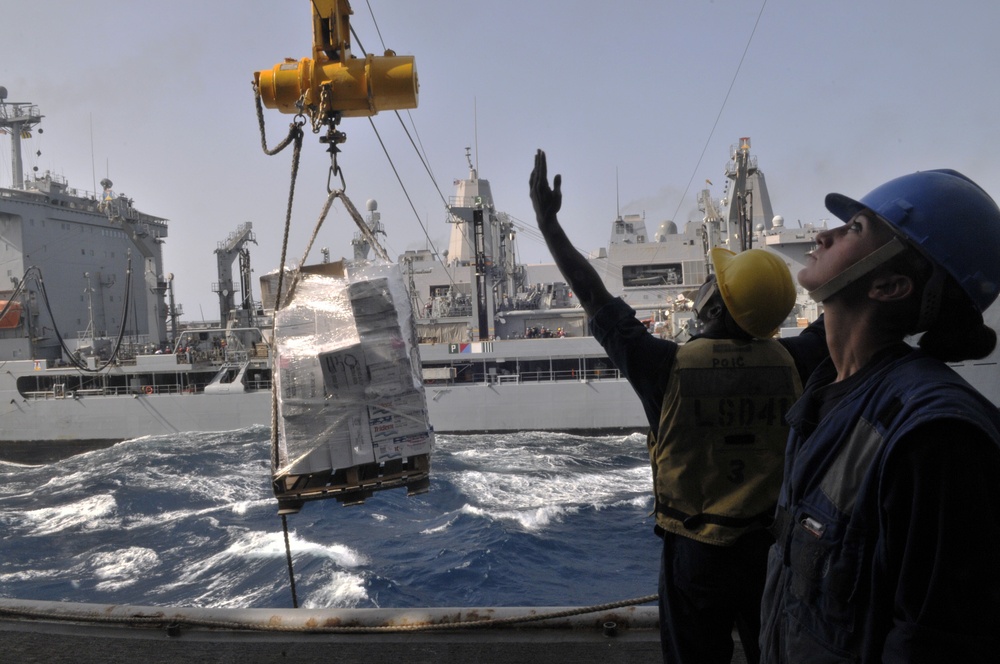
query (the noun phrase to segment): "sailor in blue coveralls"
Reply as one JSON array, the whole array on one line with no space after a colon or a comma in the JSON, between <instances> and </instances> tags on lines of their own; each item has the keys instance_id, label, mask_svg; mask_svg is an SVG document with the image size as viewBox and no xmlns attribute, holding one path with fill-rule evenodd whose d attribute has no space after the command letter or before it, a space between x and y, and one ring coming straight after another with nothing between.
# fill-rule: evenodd
<instances>
[{"instance_id":1,"label":"sailor in blue coveralls","mask_svg":"<svg viewBox=\"0 0 1000 664\"><path fill-rule=\"evenodd\" d=\"M730 664L733 652L732 630L738 627L748 662L757 662L760 612L767 553L773 540L769 531L781 478L788 430L782 415L800 395L808 374L826 355L822 323L813 325L796 338L777 341L770 338L794 305L795 291L787 265L774 254L758 249L737 254L713 248L711 257L715 272L701 288L694 307L706 330L683 346L651 335L626 302L612 297L592 266L571 245L556 217L561 205L561 176L549 186L544 152L538 151L530 184L538 225L559 268L591 319L593 334L640 397L650 425L649 449L654 481L656 531L663 539L659 595L661 639L665 661L704 664Z\"/></svg>"},{"instance_id":2,"label":"sailor in blue coveralls","mask_svg":"<svg viewBox=\"0 0 1000 664\"><path fill-rule=\"evenodd\" d=\"M813 375L802 398L788 413L791 431L763 602L761 660L771 663L826 662L1000 662L1000 415L995 407L944 363L986 357L996 346L996 333L984 324L982 313L994 302L1000 289L1000 209L983 189L955 170L922 171L892 180L858 200L830 193L825 204L846 225L818 234L816 247L798 279L823 306L830 357ZM905 337L923 331L917 349L904 342Z\"/></svg>"}]
</instances>

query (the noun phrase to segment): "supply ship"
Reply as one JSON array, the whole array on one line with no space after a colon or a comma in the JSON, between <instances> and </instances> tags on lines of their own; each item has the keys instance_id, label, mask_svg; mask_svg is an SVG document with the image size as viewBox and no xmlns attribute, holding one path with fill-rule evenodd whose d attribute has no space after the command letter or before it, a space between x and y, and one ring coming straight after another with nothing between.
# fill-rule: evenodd
<instances>
[{"instance_id":1,"label":"supply ship","mask_svg":"<svg viewBox=\"0 0 1000 664\"><path fill-rule=\"evenodd\" d=\"M106 179L101 193L79 191L49 172L23 179L19 143L43 118L35 104L0 103L0 128L10 133L14 183L0 190L0 250L7 281L0 290L0 404L4 425L0 431L0 458L38 461L142 436L192 431L223 431L270 423L274 272L260 279L260 300L253 297L249 245L256 243L252 222L242 223L214 248L219 278L211 287L219 299L219 324L184 325L173 297L173 277L163 266L162 245L168 240L168 220L140 211ZM414 312L430 424L440 433L525 430L583 432L642 431L647 425L638 399L590 334L587 318L554 265L524 265L516 257L517 224L495 206L491 189L469 161L467 178L457 180L445 214L452 233L446 252L408 251L398 258ZM706 189L697 196L703 217L683 225L664 221L651 236L642 215L620 215L610 224L608 245L589 256L611 292L626 300L655 334L682 342L697 330L690 300L708 273L707 250L718 245L738 251L752 245L778 253L795 275L824 224L789 228L772 211L764 177L745 137L731 149L725 195L716 201ZM956 367L997 403L1000 388L995 356ZM793 334L819 313L802 293L782 333ZM374 236L385 232L375 201L369 201L366 221ZM359 232L350 260L367 260L368 242Z\"/></svg>"}]
</instances>

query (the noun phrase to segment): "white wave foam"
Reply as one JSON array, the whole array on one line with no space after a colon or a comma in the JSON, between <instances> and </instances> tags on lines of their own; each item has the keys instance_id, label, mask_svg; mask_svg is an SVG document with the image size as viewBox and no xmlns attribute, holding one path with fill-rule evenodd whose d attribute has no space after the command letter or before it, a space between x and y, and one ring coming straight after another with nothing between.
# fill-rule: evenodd
<instances>
[{"instance_id":1,"label":"white wave foam","mask_svg":"<svg viewBox=\"0 0 1000 664\"><path fill-rule=\"evenodd\" d=\"M289 531L289 541L293 556L309 555L329 559L341 567L353 568L369 564L368 558L359 552L345 545L339 544L321 544L300 538L295 531ZM232 545L227 551L246 557L285 557L285 548L283 534L279 532L258 533Z\"/></svg>"},{"instance_id":2,"label":"white wave foam","mask_svg":"<svg viewBox=\"0 0 1000 664\"><path fill-rule=\"evenodd\" d=\"M24 462L17 462L9 460L0 460L0 468L23 469L29 469L43 467L46 464L42 463L35 464Z\"/></svg>"},{"instance_id":3,"label":"white wave foam","mask_svg":"<svg viewBox=\"0 0 1000 664\"><path fill-rule=\"evenodd\" d=\"M88 497L76 502L57 507L51 507L21 512L22 520L28 524L34 524L34 529L26 536L39 536L52 534L69 529L78 528L85 530L102 530L112 525L117 525L117 519L110 518L117 513L117 505L114 497L107 493Z\"/></svg>"},{"instance_id":4,"label":"white wave foam","mask_svg":"<svg viewBox=\"0 0 1000 664\"><path fill-rule=\"evenodd\" d=\"M610 508L617 507L631 507L641 509L651 507L653 500L652 492L651 488L647 495L637 496L624 500L614 502L607 505L599 506L595 509L599 511Z\"/></svg>"},{"instance_id":5,"label":"white wave foam","mask_svg":"<svg viewBox=\"0 0 1000 664\"><path fill-rule=\"evenodd\" d=\"M648 504L650 492L650 472L646 465L612 469L602 472L580 472L563 468L557 472L518 472L497 461L482 466L505 469L503 471L467 470L456 473L451 479L457 488L469 501L462 511L469 514L518 523L524 529L534 531L559 522L568 514L576 513L585 507L601 510L620 505L642 506Z\"/></svg>"},{"instance_id":6,"label":"white wave foam","mask_svg":"<svg viewBox=\"0 0 1000 664\"><path fill-rule=\"evenodd\" d=\"M52 496L58 495L67 491L74 491L93 482L97 472L90 470L81 470L74 472L66 472L58 473L52 476L45 482L37 487L36 491ZM107 473L107 468L102 468L103 472ZM116 483L114 479L109 481Z\"/></svg>"},{"instance_id":7,"label":"white wave foam","mask_svg":"<svg viewBox=\"0 0 1000 664\"><path fill-rule=\"evenodd\" d=\"M142 575L158 566L161 562L155 551L141 547L130 547L130 548L96 554L91 561L94 576L98 579L103 579L96 584L95 589L105 591L115 591L132 585L142 580Z\"/></svg>"},{"instance_id":8,"label":"white wave foam","mask_svg":"<svg viewBox=\"0 0 1000 664\"><path fill-rule=\"evenodd\" d=\"M482 508L469 504L465 504L459 511L464 514L467 514L475 516L490 516L492 513Z\"/></svg>"},{"instance_id":9,"label":"white wave foam","mask_svg":"<svg viewBox=\"0 0 1000 664\"><path fill-rule=\"evenodd\" d=\"M59 573L55 570L43 570L38 568L29 570L22 570L10 573L0 573L0 583L31 581L42 579L42 580L52 578Z\"/></svg>"},{"instance_id":10,"label":"white wave foam","mask_svg":"<svg viewBox=\"0 0 1000 664\"><path fill-rule=\"evenodd\" d=\"M539 530L553 523L559 523L565 515L577 513L580 509L555 506L547 506L524 512L516 512L509 515L518 521L522 527L529 531Z\"/></svg>"},{"instance_id":11,"label":"white wave foam","mask_svg":"<svg viewBox=\"0 0 1000 664\"><path fill-rule=\"evenodd\" d=\"M524 510L488 510L467 504L459 510L463 513L486 518L519 524L526 531L538 531L552 524L561 522L564 516L580 512L578 508L552 505Z\"/></svg>"},{"instance_id":12,"label":"white wave foam","mask_svg":"<svg viewBox=\"0 0 1000 664\"><path fill-rule=\"evenodd\" d=\"M273 505L273 499L264 499L260 500L248 500L212 506L200 509L174 510L139 516L128 515L123 526L127 530L139 529L154 526L160 526L167 523L178 522L195 517L206 517L211 525L217 527L220 523L213 515L221 512L230 511L237 515L244 516L252 510L259 507Z\"/></svg>"},{"instance_id":13,"label":"white wave foam","mask_svg":"<svg viewBox=\"0 0 1000 664\"><path fill-rule=\"evenodd\" d=\"M225 549L202 560L190 564L179 577L179 583L190 583L202 576L210 574L211 570L222 568L234 561L250 561L260 559L284 559L286 555L283 534L279 532L248 531L244 533ZM342 544L324 545L301 539L293 532L289 532L289 538L293 559L306 555L328 559L341 568L356 568L369 564L367 557L355 550Z\"/></svg>"},{"instance_id":14,"label":"white wave foam","mask_svg":"<svg viewBox=\"0 0 1000 664\"><path fill-rule=\"evenodd\" d=\"M197 606L251 606L274 592L274 587L255 585L247 591L246 581L280 560L284 565L285 551L283 534L279 532L245 531L230 529L234 534L234 540L227 548L199 560L189 560L174 580L160 587L155 591L172 593L186 587L197 589L197 594L187 600ZM293 531L289 534L293 556L301 565L301 556L306 555L325 559L322 570L328 570L332 580L317 602L337 601L345 604L354 601L357 596L364 598L363 577L358 573L344 570L365 565L369 562L365 556L344 545L322 545L302 540ZM245 592L234 593L239 588Z\"/></svg>"},{"instance_id":15,"label":"white wave foam","mask_svg":"<svg viewBox=\"0 0 1000 664\"><path fill-rule=\"evenodd\" d=\"M568 456L564 449L557 453L547 452L532 446L519 445L510 447L493 447L473 448L453 452L454 456L464 460L471 465L484 466L502 467L511 471L524 471L528 472L544 470L551 470L565 467Z\"/></svg>"},{"instance_id":16,"label":"white wave foam","mask_svg":"<svg viewBox=\"0 0 1000 664\"><path fill-rule=\"evenodd\" d=\"M421 534L434 534L444 532L454 524L456 518L450 518L445 523L438 526L425 529L419 532Z\"/></svg>"},{"instance_id":17,"label":"white wave foam","mask_svg":"<svg viewBox=\"0 0 1000 664\"><path fill-rule=\"evenodd\" d=\"M245 515L251 510L258 507L273 505L274 501L273 499L260 499L258 500L245 500L232 503L229 507L231 508L233 513L241 516Z\"/></svg>"},{"instance_id":18,"label":"white wave foam","mask_svg":"<svg viewBox=\"0 0 1000 664\"><path fill-rule=\"evenodd\" d=\"M264 499L267 494L262 490L267 488L261 479L260 468L254 468L252 473L246 469L230 468L224 475L226 481L217 481L216 477L207 477L203 472L188 472L168 466L161 465L129 470L129 483L134 486L141 486L148 490L190 497L195 500L208 500L213 503L226 505L251 500Z\"/></svg>"},{"instance_id":19,"label":"white wave foam","mask_svg":"<svg viewBox=\"0 0 1000 664\"><path fill-rule=\"evenodd\" d=\"M319 588L311 592L309 596L301 605L305 608L354 608L368 598L364 583L364 576L335 570L330 573L330 579Z\"/></svg>"},{"instance_id":20,"label":"white wave foam","mask_svg":"<svg viewBox=\"0 0 1000 664\"><path fill-rule=\"evenodd\" d=\"M563 506L591 505L599 507L620 499L623 493L646 492L649 488L648 469L624 469L605 473L594 473L522 474L502 472L465 471L456 475L452 480L461 492L485 508L514 509L523 510L552 505Z\"/></svg>"}]
</instances>

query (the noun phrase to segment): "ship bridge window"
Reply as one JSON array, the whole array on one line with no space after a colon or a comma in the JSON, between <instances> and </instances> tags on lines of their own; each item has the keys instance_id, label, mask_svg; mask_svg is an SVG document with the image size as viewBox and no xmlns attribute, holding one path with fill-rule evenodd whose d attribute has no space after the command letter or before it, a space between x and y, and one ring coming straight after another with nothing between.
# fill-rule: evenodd
<instances>
[{"instance_id":1,"label":"ship bridge window","mask_svg":"<svg viewBox=\"0 0 1000 664\"><path fill-rule=\"evenodd\" d=\"M622 266L622 278L623 286L627 287L683 285L683 275L681 263L669 263L667 264L632 265Z\"/></svg>"}]
</instances>

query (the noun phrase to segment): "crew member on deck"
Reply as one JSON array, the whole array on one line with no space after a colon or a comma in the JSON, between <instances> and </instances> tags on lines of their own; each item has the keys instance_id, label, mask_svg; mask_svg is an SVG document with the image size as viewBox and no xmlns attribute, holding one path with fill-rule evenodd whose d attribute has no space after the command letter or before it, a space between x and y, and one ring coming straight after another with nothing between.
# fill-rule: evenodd
<instances>
[{"instance_id":1,"label":"crew member on deck","mask_svg":"<svg viewBox=\"0 0 1000 664\"><path fill-rule=\"evenodd\" d=\"M624 301L611 295L590 263L571 245L556 216L561 206L561 176L549 186L545 153L538 150L529 186L539 228L559 269L591 319L594 336L640 396L650 427L648 439L653 475L657 534L663 538L659 590L661 642L665 661L704 664L730 664L733 652L732 629L737 626L748 662L759 661L760 605L768 550L773 540L769 530L780 483L788 430L782 416L799 395L810 372L827 355L821 320L791 339L770 339L792 309L796 293L786 264L774 254L756 248L737 255L720 248L710 252L715 272L701 287L694 307L705 331L684 345L652 335Z\"/></svg>"},{"instance_id":2,"label":"crew member on deck","mask_svg":"<svg viewBox=\"0 0 1000 664\"><path fill-rule=\"evenodd\" d=\"M958 172L937 169L904 176L883 184L858 201L839 194L827 195L826 207L847 224L821 233L799 281L824 308L831 357L815 371L802 399L788 413L791 432L775 530L779 537L769 556L761 641L764 661L776 664L791 662L996 662L1000 656L1000 490L1000 412L944 363L986 357L996 347L996 333L984 324L983 312L996 300L1000 284L1000 209L983 189ZM903 339L922 332L917 350Z\"/></svg>"}]
</instances>

